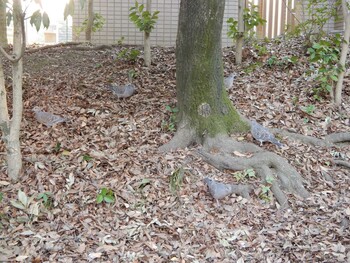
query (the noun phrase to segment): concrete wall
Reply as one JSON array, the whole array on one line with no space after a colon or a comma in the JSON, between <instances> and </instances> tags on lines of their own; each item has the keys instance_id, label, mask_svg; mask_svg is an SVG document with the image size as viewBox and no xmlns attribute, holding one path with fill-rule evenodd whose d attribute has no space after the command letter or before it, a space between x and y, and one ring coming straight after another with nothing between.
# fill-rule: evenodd
<instances>
[{"instance_id":1,"label":"concrete wall","mask_svg":"<svg viewBox=\"0 0 350 263\"><path fill-rule=\"evenodd\" d=\"M94 12L100 13L106 20L105 24L100 32L96 32L92 34L92 42L95 44L113 44L123 37L124 37L123 44L142 45L143 43L143 35L129 19L129 8L134 5L134 1L128 0L117 0L113 1L107 0L94 0ZM160 11L159 18L151 35L151 40L152 46L175 46L176 41L178 18L180 0L152 0L152 13L156 10ZM227 38L227 27L226 20L230 17L237 19L238 9L237 5L237 0L226 0L226 4L222 36L223 47L232 45L232 40ZM73 21L73 28L80 26L87 16L87 12L86 8L82 10L79 6L79 0L75 3L76 9ZM73 40L78 41L84 41L85 37L84 33L81 33L79 37L73 33ZM145 4L145 0L140 0L137 2Z\"/></svg>"}]
</instances>

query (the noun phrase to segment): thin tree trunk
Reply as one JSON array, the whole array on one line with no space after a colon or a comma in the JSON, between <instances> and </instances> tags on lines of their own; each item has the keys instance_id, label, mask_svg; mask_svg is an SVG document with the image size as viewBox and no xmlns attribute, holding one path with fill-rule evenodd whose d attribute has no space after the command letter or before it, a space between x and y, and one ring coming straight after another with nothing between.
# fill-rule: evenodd
<instances>
[{"instance_id":1,"label":"thin tree trunk","mask_svg":"<svg viewBox=\"0 0 350 263\"><path fill-rule=\"evenodd\" d=\"M7 95L5 87L5 79L3 70L2 57L0 54L0 126L1 130L3 133L3 139L5 140L7 135L9 134L10 125L7 104Z\"/></svg>"},{"instance_id":2,"label":"thin tree trunk","mask_svg":"<svg viewBox=\"0 0 350 263\"><path fill-rule=\"evenodd\" d=\"M86 27L85 35L86 37L86 41L91 42L92 30L94 17L93 4L93 0L89 0L88 3L88 19Z\"/></svg>"},{"instance_id":3,"label":"thin tree trunk","mask_svg":"<svg viewBox=\"0 0 350 263\"><path fill-rule=\"evenodd\" d=\"M344 16L345 24L344 40L342 43L341 53L339 63L340 65L344 70L341 71L338 76L338 80L334 91L334 103L338 108L341 104L343 83L346 59L348 52L349 48L350 30L350 15L348 11L346 0L342 0L343 16Z\"/></svg>"},{"instance_id":4,"label":"thin tree trunk","mask_svg":"<svg viewBox=\"0 0 350 263\"><path fill-rule=\"evenodd\" d=\"M20 134L20 127L22 116L23 109L22 96L22 85L23 65L22 58L13 62L13 101L12 105L13 109L13 113L12 118L10 122L10 126L9 133L5 135L5 144L7 152L8 175L12 180L17 181L22 168L22 157L19 138ZM23 50L23 41L25 41L23 38L22 30L24 30L23 25L23 20L22 11L21 0L13 0L13 10L14 32L13 52L16 57L21 57Z\"/></svg>"},{"instance_id":5,"label":"thin tree trunk","mask_svg":"<svg viewBox=\"0 0 350 263\"><path fill-rule=\"evenodd\" d=\"M238 64L238 65L242 63L242 52L244 40L244 29L245 31L244 24L244 19L243 17L245 5L245 0L239 0L238 3L238 32L240 33L240 37L236 40L236 57L235 55L236 64Z\"/></svg>"},{"instance_id":6,"label":"thin tree trunk","mask_svg":"<svg viewBox=\"0 0 350 263\"><path fill-rule=\"evenodd\" d=\"M149 32L145 32L144 35L144 60L145 66L149 67L151 64L151 51L150 38L150 34ZM146 11L152 12L151 11L151 0L147 0L146 5Z\"/></svg>"},{"instance_id":7,"label":"thin tree trunk","mask_svg":"<svg viewBox=\"0 0 350 263\"><path fill-rule=\"evenodd\" d=\"M0 0L0 46L4 47L4 48L8 46L7 32L6 15L6 5L4 0Z\"/></svg>"}]
</instances>

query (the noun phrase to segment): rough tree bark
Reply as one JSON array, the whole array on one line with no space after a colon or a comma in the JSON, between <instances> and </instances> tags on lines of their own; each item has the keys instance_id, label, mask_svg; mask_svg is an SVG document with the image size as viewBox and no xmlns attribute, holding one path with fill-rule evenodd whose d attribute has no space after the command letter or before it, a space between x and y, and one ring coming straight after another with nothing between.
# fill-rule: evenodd
<instances>
[{"instance_id":1,"label":"rough tree bark","mask_svg":"<svg viewBox=\"0 0 350 263\"><path fill-rule=\"evenodd\" d=\"M6 17L6 5L5 0L0 0L0 46L2 46L4 48L8 46L7 32Z\"/></svg>"},{"instance_id":2,"label":"rough tree bark","mask_svg":"<svg viewBox=\"0 0 350 263\"><path fill-rule=\"evenodd\" d=\"M248 127L240 118L229 99L224 88L223 79L223 68L221 40L221 34L225 1L210 0L206 1L196 0L192 1L181 1L176 48L177 86L177 97L179 112L178 130L172 141L168 144L162 147L163 150L186 146L192 143L203 143L203 139L209 136L214 137L219 134L226 134L233 130L236 131L245 131Z\"/></svg>"},{"instance_id":3,"label":"rough tree bark","mask_svg":"<svg viewBox=\"0 0 350 263\"><path fill-rule=\"evenodd\" d=\"M93 0L88 0L88 18L86 28L85 35L86 41L91 42L92 29L93 25L94 16L93 5Z\"/></svg>"},{"instance_id":4,"label":"rough tree bark","mask_svg":"<svg viewBox=\"0 0 350 263\"><path fill-rule=\"evenodd\" d=\"M181 0L180 9L176 50L177 88L177 100L179 110L177 131L172 140L160 148L161 151L168 151L188 146L195 142L204 145L199 153L205 160L219 169L241 170L253 168L264 181L272 177L276 179L271 187L276 198L282 206L288 206L287 198L282 189L303 197L307 197L308 193L303 186L300 174L285 160L276 154L264 151L256 145L234 141L227 136L231 132L247 132L251 123L241 116L233 106L224 88L223 79L223 68L221 38L222 27L225 4L225 0L186 0ZM247 159L252 153L253 157Z\"/></svg>"},{"instance_id":5,"label":"rough tree bark","mask_svg":"<svg viewBox=\"0 0 350 263\"><path fill-rule=\"evenodd\" d=\"M151 52L150 37L150 33L145 31L144 34L144 60L145 66L149 67L151 64ZM146 5L146 10L150 12L151 12L151 0L147 0Z\"/></svg>"},{"instance_id":6,"label":"rough tree bark","mask_svg":"<svg viewBox=\"0 0 350 263\"><path fill-rule=\"evenodd\" d=\"M12 104L13 112L11 120L8 113L6 92L4 76L2 68L2 61L0 58L0 126L2 133L2 138L5 144L7 155L8 175L12 180L17 181L22 168L22 157L19 138L20 132L20 127L23 109L22 96L22 82L23 68L22 57L24 52L25 44L24 19L22 11L21 0L13 0L13 7L14 36L13 47L13 56L6 54L4 50L0 48L2 54L12 62L13 73L12 74L13 98Z\"/></svg>"}]
</instances>

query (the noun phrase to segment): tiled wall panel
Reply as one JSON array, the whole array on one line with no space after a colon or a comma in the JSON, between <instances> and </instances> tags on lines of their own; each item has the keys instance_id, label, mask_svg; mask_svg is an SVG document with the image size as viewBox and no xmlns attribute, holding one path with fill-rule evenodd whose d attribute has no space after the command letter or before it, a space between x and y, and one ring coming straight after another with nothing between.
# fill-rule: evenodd
<instances>
[{"instance_id":1,"label":"tiled wall panel","mask_svg":"<svg viewBox=\"0 0 350 263\"><path fill-rule=\"evenodd\" d=\"M95 44L114 44L124 36L124 44L139 45L143 45L143 32L140 32L130 20L128 16L130 7L134 5L134 1L118 0L111 1L103 0L94 0L94 12L100 13L106 20L106 22L101 31L92 34L92 42ZM151 34L151 42L153 46L175 46L176 41L178 18L180 0L152 0L152 11L156 10L160 11L158 20L154 29ZM230 17L237 19L237 0L226 0L226 4L223 27L222 38L222 42L223 46L228 46L232 45L232 40L227 37L227 28L226 20ZM79 27L86 18L86 9L82 10L79 6L79 0L76 0L75 6L77 7L73 21L73 27ZM85 36L82 34L79 36L74 36L74 41L83 41ZM144 3L147 1L139 0L139 3Z\"/></svg>"}]
</instances>

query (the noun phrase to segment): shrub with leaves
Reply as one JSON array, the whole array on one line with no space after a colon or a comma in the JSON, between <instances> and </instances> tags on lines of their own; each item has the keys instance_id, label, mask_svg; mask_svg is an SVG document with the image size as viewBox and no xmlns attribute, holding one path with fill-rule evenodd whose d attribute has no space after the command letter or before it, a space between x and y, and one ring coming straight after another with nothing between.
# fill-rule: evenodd
<instances>
[{"instance_id":1,"label":"shrub with leaves","mask_svg":"<svg viewBox=\"0 0 350 263\"><path fill-rule=\"evenodd\" d=\"M138 27L140 31L143 31L147 33L151 33L155 25L158 18L159 11L155 11L152 15L149 11L145 10L144 9L144 4L140 4L136 1L134 6L128 10L132 12L129 15L129 19Z\"/></svg>"},{"instance_id":2,"label":"shrub with leaves","mask_svg":"<svg viewBox=\"0 0 350 263\"><path fill-rule=\"evenodd\" d=\"M329 92L332 96L334 86L338 80L338 74L344 69L338 64L339 60L341 40L341 36L337 33L335 36L328 38L323 39L318 42L315 42L312 47L308 48L309 60L313 65L315 77L316 82L316 86L313 90L315 99L320 99L325 92Z\"/></svg>"},{"instance_id":3,"label":"shrub with leaves","mask_svg":"<svg viewBox=\"0 0 350 263\"><path fill-rule=\"evenodd\" d=\"M135 49L122 48L116 55L116 59L118 60L125 61L135 62L136 61L138 57L141 53L139 50Z\"/></svg>"},{"instance_id":4,"label":"shrub with leaves","mask_svg":"<svg viewBox=\"0 0 350 263\"><path fill-rule=\"evenodd\" d=\"M254 29L256 26L263 25L267 22L260 16L258 9L258 6L250 2L248 2L248 8L243 9L243 17L245 30L244 35L245 38L251 39L255 36L255 32ZM239 38L241 33L238 30L238 21L231 17L227 21L228 26L229 26L227 34L231 39L235 40Z\"/></svg>"},{"instance_id":5,"label":"shrub with leaves","mask_svg":"<svg viewBox=\"0 0 350 263\"><path fill-rule=\"evenodd\" d=\"M92 32L96 32L100 31L103 27L105 23L105 19L104 18L101 14L97 13L94 13L92 29ZM85 32L87 27L88 21L88 19L85 19L82 24L82 25L76 28L75 27L75 32L79 37L80 33Z\"/></svg>"},{"instance_id":6,"label":"shrub with leaves","mask_svg":"<svg viewBox=\"0 0 350 263\"><path fill-rule=\"evenodd\" d=\"M339 21L338 10L341 5L341 0L309 0L305 1L301 1L302 6L303 16L308 18L306 20L298 24L298 25L293 33L298 35L303 34L306 38L307 46L310 46L313 42L317 42L321 40L326 34L325 27L326 23L332 19L335 21Z\"/></svg>"}]
</instances>

